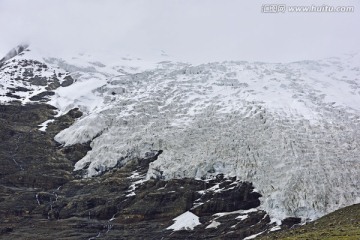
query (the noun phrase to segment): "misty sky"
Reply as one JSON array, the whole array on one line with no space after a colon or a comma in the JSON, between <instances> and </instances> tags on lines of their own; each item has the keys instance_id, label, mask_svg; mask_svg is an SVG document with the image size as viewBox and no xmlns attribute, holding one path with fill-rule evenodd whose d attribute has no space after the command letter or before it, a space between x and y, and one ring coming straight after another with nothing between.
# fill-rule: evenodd
<instances>
[{"instance_id":1,"label":"misty sky","mask_svg":"<svg viewBox=\"0 0 360 240\"><path fill-rule=\"evenodd\" d=\"M118 56L129 54L146 58L158 53L162 50L174 57L189 61L199 61L204 62L226 60L269 61L273 62L323 58L351 52L360 52L360 1L282 1L290 5L312 5L355 6L354 13L289 13L267 14L261 12L261 5L268 3L283 3L275 0L240 1L232 0L0 0L0 20L1 24L0 45L0 56L4 55L8 50L22 42L28 42L33 46L55 55L85 52Z\"/></svg>"}]
</instances>

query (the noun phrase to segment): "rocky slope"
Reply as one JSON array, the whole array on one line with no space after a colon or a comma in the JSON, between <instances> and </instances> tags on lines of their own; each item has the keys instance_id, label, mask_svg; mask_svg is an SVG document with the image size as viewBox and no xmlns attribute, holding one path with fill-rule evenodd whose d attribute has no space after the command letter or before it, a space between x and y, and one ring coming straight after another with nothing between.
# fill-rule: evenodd
<instances>
[{"instance_id":1,"label":"rocky slope","mask_svg":"<svg viewBox=\"0 0 360 240\"><path fill-rule=\"evenodd\" d=\"M94 237L101 239L196 239L200 237L204 239L239 239L271 229L274 225L267 214L257 208L260 204L260 194L254 191L251 183L241 182L234 179L227 179L220 175L212 180L176 179L171 180L155 179L144 181L149 163L157 159L161 152L156 152L143 159L133 159L119 169L115 169L95 178L81 178L82 172L73 172L73 164L84 156L89 149L89 144L79 144L68 147L61 146L52 139L56 133L72 124L76 118L82 115L76 109L60 117L55 117L44 132L38 130L38 125L46 119L54 116L54 108L48 105L39 104L23 105L1 105L0 110L0 135L2 139L0 146L0 163L6 171L2 171L0 177L0 239L90 239ZM174 219L185 212L192 212L199 220L199 225L192 230L186 228L186 222L180 223L180 228L170 229Z\"/></svg>"}]
</instances>

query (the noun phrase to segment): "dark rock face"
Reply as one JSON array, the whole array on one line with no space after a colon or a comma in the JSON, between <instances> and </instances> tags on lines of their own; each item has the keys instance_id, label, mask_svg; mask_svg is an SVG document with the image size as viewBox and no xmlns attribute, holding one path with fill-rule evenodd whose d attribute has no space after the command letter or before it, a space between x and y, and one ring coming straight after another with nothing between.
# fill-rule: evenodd
<instances>
[{"instance_id":1,"label":"dark rock face","mask_svg":"<svg viewBox=\"0 0 360 240\"><path fill-rule=\"evenodd\" d=\"M47 101L46 97L49 96L53 96L55 93L51 91L46 91L42 92L30 98L31 101Z\"/></svg>"},{"instance_id":2,"label":"dark rock face","mask_svg":"<svg viewBox=\"0 0 360 240\"><path fill-rule=\"evenodd\" d=\"M18 87L14 88L7 88L13 92L11 93L22 92L27 92L32 90L22 87Z\"/></svg>"},{"instance_id":3,"label":"dark rock face","mask_svg":"<svg viewBox=\"0 0 360 240\"><path fill-rule=\"evenodd\" d=\"M59 80L56 76L56 75L55 73L51 79L52 81L47 85L46 90L54 90L60 87L61 85Z\"/></svg>"},{"instance_id":4,"label":"dark rock face","mask_svg":"<svg viewBox=\"0 0 360 240\"><path fill-rule=\"evenodd\" d=\"M39 86L46 86L47 84L47 78L45 77L35 76L31 78L30 77L29 81L32 85Z\"/></svg>"},{"instance_id":5,"label":"dark rock face","mask_svg":"<svg viewBox=\"0 0 360 240\"><path fill-rule=\"evenodd\" d=\"M21 99L21 97L13 94L13 93L8 92L7 94L6 92L6 96L16 99Z\"/></svg>"},{"instance_id":6,"label":"dark rock face","mask_svg":"<svg viewBox=\"0 0 360 240\"><path fill-rule=\"evenodd\" d=\"M210 191L206 192L196 201L204 203L198 207L193 211L199 216L204 216L216 213L217 212L230 212L235 210L255 208L259 206L260 202L259 197L261 197L260 193L252 192L253 188L251 184L237 183L235 178L230 179L221 179L212 180L204 184L214 185L218 184L219 189L224 189L220 192Z\"/></svg>"},{"instance_id":7,"label":"dark rock face","mask_svg":"<svg viewBox=\"0 0 360 240\"><path fill-rule=\"evenodd\" d=\"M38 125L48 119L55 115L54 108L47 105L28 105L24 106L0 105L0 137L1 141L0 146L0 158L1 164L6 171L0 171L0 184L4 184L8 186L23 188L37 188L50 189L65 183L71 178L72 162L67 160L57 149L57 143L52 140L55 133L62 128L58 126L49 126L49 131L45 133L38 131ZM63 123L64 127L68 126L73 123L74 119L69 120L68 124Z\"/></svg>"},{"instance_id":8,"label":"dark rock face","mask_svg":"<svg viewBox=\"0 0 360 240\"><path fill-rule=\"evenodd\" d=\"M74 83L74 81L72 77L70 76L66 76L64 79L64 80L61 85L62 87L66 87L69 86Z\"/></svg>"},{"instance_id":9,"label":"dark rock face","mask_svg":"<svg viewBox=\"0 0 360 240\"><path fill-rule=\"evenodd\" d=\"M290 228L294 225L296 224L300 224L301 223L301 219L300 218L292 217L287 217L289 218L284 218L286 219L282 220L282 226L285 228Z\"/></svg>"},{"instance_id":10,"label":"dark rock face","mask_svg":"<svg viewBox=\"0 0 360 240\"><path fill-rule=\"evenodd\" d=\"M83 157L90 149L90 143L64 147L52 140L56 133L72 124L76 118L81 117L82 113L75 109L58 118L54 118L54 108L48 105L39 104L20 106L10 105L0 106L0 164L6 171L0 171L0 238L7 239L89 239L97 236L102 239L240 239L264 231L272 226L266 213L252 208L258 207L260 194L253 191L252 183L240 182L234 178L227 179L219 175L214 180L176 179L166 181L159 179L144 180L150 162L156 160L161 151L149 153L147 159L134 159L95 178L83 178L72 171L74 163ZM174 231L165 229L173 224L173 219L188 210L198 216L201 224L193 230ZM38 132L38 125L48 119L56 119L48 127L46 132ZM219 225L215 228L207 227L215 221ZM226 212L226 214L215 215L220 212Z\"/></svg>"}]
</instances>

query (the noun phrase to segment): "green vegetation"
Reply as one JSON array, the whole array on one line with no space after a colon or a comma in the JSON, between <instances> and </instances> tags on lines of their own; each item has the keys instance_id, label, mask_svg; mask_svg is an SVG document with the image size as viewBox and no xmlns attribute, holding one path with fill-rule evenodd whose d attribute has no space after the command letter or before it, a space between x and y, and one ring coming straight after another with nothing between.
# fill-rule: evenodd
<instances>
[{"instance_id":1,"label":"green vegetation","mask_svg":"<svg viewBox=\"0 0 360 240\"><path fill-rule=\"evenodd\" d=\"M360 204L356 204L351 206L340 209L321 218L315 221L302 226L296 227L291 229L275 232L262 237L258 239L286 239L290 240L299 239L303 239L314 240L318 239L341 240L360 240Z\"/></svg>"}]
</instances>

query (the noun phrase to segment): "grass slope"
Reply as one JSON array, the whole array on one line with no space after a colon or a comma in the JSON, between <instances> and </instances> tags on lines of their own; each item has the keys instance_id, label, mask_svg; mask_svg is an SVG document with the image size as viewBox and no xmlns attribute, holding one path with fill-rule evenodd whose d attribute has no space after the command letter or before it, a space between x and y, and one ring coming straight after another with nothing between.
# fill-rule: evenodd
<instances>
[{"instance_id":1,"label":"grass slope","mask_svg":"<svg viewBox=\"0 0 360 240\"><path fill-rule=\"evenodd\" d=\"M259 239L307 239L311 240L322 239L339 240L337 239L356 240L360 240L360 204L357 204L340 209L306 225L295 227L291 229L272 233L266 236L260 237Z\"/></svg>"}]
</instances>

